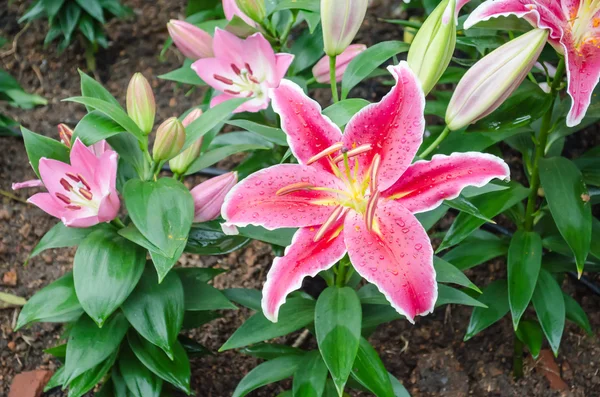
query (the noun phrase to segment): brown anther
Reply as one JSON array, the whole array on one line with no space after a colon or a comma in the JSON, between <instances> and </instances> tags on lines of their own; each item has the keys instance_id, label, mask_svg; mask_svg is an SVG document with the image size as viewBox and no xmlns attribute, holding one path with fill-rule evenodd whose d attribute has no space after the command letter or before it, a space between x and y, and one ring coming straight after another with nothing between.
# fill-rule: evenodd
<instances>
[{"instance_id":1,"label":"brown anther","mask_svg":"<svg viewBox=\"0 0 600 397\"><path fill-rule=\"evenodd\" d=\"M241 71L236 65L232 63L231 66L232 69L236 75L240 75L241 73Z\"/></svg>"},{"instance_id":2,"label":"brown anther","mask_svg":"<svg viewBox=\"0 0 600 397\"><path fill-rule=\"evenodd\" d=\"M308 159L308 160L305 165L309 165L315 162L340 150L344 147L342 142L338 142L327 148L319 153Z\"/></svg>"},{"instance_id":3,"label":"brown anther","mask_svg":"<svg viewBox=\"0 0 600 397\"><path fill-rule=\"evenodd\" d=\"M344 158L344 154L347 155L348 158L353 158L351 157L357 156L366 152L370 151L372 148L371 144L365 144L349 150L348 151L341 155L340 155L333 159L333 163L337 163L343 160Z\"/></svg>"},{"instance_id":4,"label":"brown anther","mask_svg":"<svg viewBox=\"0 0 600 397\"><path fill-rule=\"evenodd\" d=\"M56 197L60 200L64 202L66 204L71 204L71 201L69 197L61 193L55 193Z\"/></svg>"},{"instance_id":5,"label":"brown anther","mask_svg":"<svg viewBox=\"0 0 600 397\"><path fill-rule=\"evenodd\" d=\"M79 192L84 198L88 200L92 200L93 196L93 194L88 190L80 188L79 191Z\"/></svg>"},{"instance_id":6,"label":"brown anther","mask_svg":"<svg viewBox=\"0 0 600 397\"><path fill-rule=\"evenodd\" d=\"M311 184L306 182L300 182L298 183L294 183L280 189L276 192L276 195L279 196L288 194L299 191L308 190L315 187Z\"/></svg>"},{"instance_id":7,"label":"brown anther","mask_svg":"<svg viewBox=\"0 0 600 397\"><path fill-rule=\"evenodd\" d=\"M81 174L77 174L78 177L80 182L84 185L87 190L91 191L91 187L87 181L84 178Z\"/></svg>"},{"instance_id":8,"label":"brown anther","mask_svg":"<svg viewBox=\"0 0 600 397\"><path fill-rule=\"evenodd\" d=\"M227 93L231 95L239 95L240 93L241 92L227 89L223 91L225 92L223 93Z\"/></svg>"},{"instance_id":9,"label":"brown anther","mask_svg":"<svg viewBox=\"0 0 600 397\"><path fill-rule=\"evenodd\" d=\"M225 77L218 75L214 74L213 77L215 79L225 84L229 85L233 85L233 81Z\"/></svg>"},{"instance_id":10,"label":"brown anther","mask_svg":"<svg viewBox=\"0 0 600 397\"><path fill-rule=\"evenodd\" d=\"M366 229L370 232L373 230L374 221L375 217L375 212L377 207L377 203L380 195L380 191L375 191L370 197L367 203L365 214Z\"/></svg>"},{"instance_id":11,"label":"brown anther","mask_svg":"<svg viewBox=\"0 0 600 397\"><path fill-rule=\"evenodd\" d=\"M253 73L252 69L248 63L245 63L245 67L249 74L252 75L253 75Z\"/></svg>"},{"instance_id":12,"label":"brown anther","mask_svg":"<svg viewBox=\"0 0 600 397\"><path fill-rule=\"evenodd\" d=\"M377 185L377 177L381 160L381 156L378 152L373 158L373 160L370 171L370 191L373 192L377 191L378 186Z\"/></svg>"},{"instance_id":13,"label":"brown anther","mask_svg":"<svg viewBox=\"0 0 600 397\"><path fill-rule=\"evenodd\" d=\"M254 76L250 75L249 78L249 80L256 84L260 84L260 83Z\"/></svg>"},{"instance_id":14,"label":"brown anther","mask_svg":"<svg viewBox=\"0 0 600 397\"><path fill-rule=\"evenodd\" d=\"M67 209L72 210L79 210L83 207L76 205L68 205L64 207Z\"/></svg>"},{"instance_id":15,"label":"brown anther","mask_svg":"<svg viewBox=\"0 0 600 397\"><path fill-rule=\"evenodd\" d=\"M347 146L343 146L340 151L341 151L342 154L348 153L350 150Z\"/></svg>"},{"instance_id":16,"label":"brown anther","mask_svg":"<svg viewBox=\"0 0 600 397\"><path fill-rule=\"evenodd\" d=\"M316 242L323 238L330 229L334 222L337 221L343 211L345 214L349 208L341 206L337 206L327 219L321 226L313 238L313 241Z\"/></svg>"},{"instance_id":17,"label":"brown anther","mask_svg":"<svg viewBox=\"0 0 600 397\"><path fill-rule=\"evenodd\" d=\"M71 179L76 182L80 182L80 180L78 176L72 173L66 173L65 175Z\"/></svg>"},{"instance_id":18,"label":"brown anther","mask_svg":"<svg viewBox=\"0 0 600 397\"><path fill-rule=\"evenodd\" d=\"M60 183L66 191L70 191L74 188L72 186L66 179L62 178L60 179Z\"/></svg>"},{"instance_id":19,"label":"brown anther","mask_svg":"<svg viewBox=\"0 0 600 397\"><path fill-rule=\"evenodd\" d=\"M73 133L73 131L66 125L62 123L58 125L58 131L61 142L66 146L70 148L71 146L71 141Z\"/></svg>"}]
</instances>

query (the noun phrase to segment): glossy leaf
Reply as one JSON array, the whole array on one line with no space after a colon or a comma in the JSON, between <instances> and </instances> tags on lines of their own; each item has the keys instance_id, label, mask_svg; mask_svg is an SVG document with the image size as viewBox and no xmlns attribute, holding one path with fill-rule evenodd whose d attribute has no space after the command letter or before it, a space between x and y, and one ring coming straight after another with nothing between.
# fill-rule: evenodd
<instances>
[{"instance_id":1,"label":"glossy leaf","mask_svg":"<svg viewBox=\"0 0 600 397\"><path fill-rule=\"evenodd\" d=\"M120 372L129 392L131 393L133 397L160 397L163 380L158 378L147 368L140 362L129 347L123 349L119 356L119 366Z\"/></svg>"},{"instance_id":2,"label":"glossy leaf","mask_svg":"<svg viewBox=\"0 0 600 397\"><path fill-rule=\"evenodd\" d=\"M204 153L193 162L189 167L185 175L193 174L205 168L209 167L226 158L234 154L248 151L259 150L264 150L271 149L271 146L259 144L238 144L234 145L229 145L210 150Z\"/></svg>"},{"instance_id":3,"label":"glossy leaf","mask_svg":"<svg viewBox=\"0 0 600 397\"><path fill-rule=\"evenodd\" d=\"M487 308L474 307L464 339L466 341L470 339L477 334L499 320L507 314L509 310L508 295L508 284L506 280L496 280L488 285L483 291L482 295L479 297L479 301L487 306Z\"/></svg>"},{"instance_id":4,"label":"glossy leaf","mask_svg":"<svg viewBox=\"0 0 600 397\"><path fill-rule=\"evenodd\" d=\"M522 320L519 324L516 330L516 335L528 348L530 352L534 359L538 358L541 348L543 340L543 333L539 323L535 322L536 321Z\"/></svg>"},{"instance_id":5,"label":"glossy leaf","mask_svg":"<svg viewBox=\"0 0 600 397\"><path fill-rule=\"evenodd\" d=\"M486 304L474 298L462 291L442 284L438 284L438 297L435 306L437 307L448 304L456 304L486 308L487 306Z\"/></svg>"},{"instance_id":6,"label":"glossy leaf","mask_svg":"<svg viewBox=\"0 0 600 397\"><path fill-rule=\"evenodd\" d=\"M394 396L397 397L410 397L410 395L406 389L400 381L390 373L388 373L394 392Z\"/></svg>"},{"instance_id":7,"label":"glossy leaf","mask_svg":"<svg viewBox=\"0 0 600 397\"><path fill-rule=\"evenodd\" d=\"M481 293L481 290L474 284L469 280L465 274L453 265L445 260L434 255L433 265L436 273L436 281L443 283L451 283L463 286L471 289L477 292Z\"/></svg>"},{"instance_id":8,"label":"glossy leaf","mask_svg":"<svg viewBox=\"0 0 600 397\"><path fill-rule=\"evenodd\" d=\"M228 235L224 234L218 222L204 222L206 223L194 224L190 230L186 246L184 251L187 252L202 255L223 255L237 250L249 243L249 238L238 235Z\"/></svg>"},{"instance_id":9,"label":"glossy leaf","mask_svg":"<svg viewBox=\"0 0 600 397\"><path fill-rule=\"evenodd\" d=\"M341 288L335 287L329 287L322 292L318 299L315 311L315 328L318 346L324 361L330 372L339 394L341 395L350 373L357 354L361 332L361 322L362 314L360 301L355 291L348 287Z\"/></svg>"},{"instance_id":10,"label":"glossy leaf","mask_svg":"<svg viewBox=\"0 0 600 397\"><path fill-rule=\"evenodd\" d=\"M532 299L533 305L542 328L547 339L555 355L557 355L564 328L566 315L564 298L561 289L559 285L550 273L542 269L540 272L537 284Z\"/></svg>"},{"instance_id":11,"label":"glossy leaf","mask_svg":"<svg viewBox=\"0 0 600 397\"><path fill-rule=\"evenodd\" d=\"M282 129L264 125L253 122L248 120L243 120L237 119L235 120L229 120L227 124L239 127L257 134L271 142L281 146L288 146L287 141L287 137Z\"/></svg>"},{"instance_id":12,"label":"glossy leaf","mask_svg":"<svg viewBox=\"0 0 600 397\"><path fill-rule=\"evenodd\" d=\"M111 368L113 365L117 356L116 351L105 360L99 364L83 373L70 381L69 388L68 397L81 397L92 389L101 381Z\"/></svg>"},{"instance_id":13,"label":"glossy leaf","mask_svg":"<svg viewBox=\"0 0 600 397\"><path fill-rule=\"evenodd\" d=\"M353 366L352 373L352 377L369 390L376 396L381 397L394 397L394 391L387 371L375 349L371 345L365 338L361 337L357 354Z\"/></svg>"},{"instance_id":14,"label":"glossy leaf","mask_svg":"<svg viewBox=\"0 0 600 397\"><path fill-rule=\"evenodd\" d=\"M537 281L539 272L541 267L542 253L542 241L540 236L535 232L517 231L513 236L509 249L507 262L509 302L514 328L516 330L519 324L519 320L527 308L533 294Z\"/></svg>"},{"instance_id":15,"label":"glossy leaf","mask_svg":"<svg viewBox=\"0 0 600 397\"><path fill-rule=\"evenodd\" d=\"M74 228L65 226L62 222L59 222L48 231L42 238L30 254L29 258L35 257L45 250L55 248L73 247L78 245L93 231L101 229L113 229L111 225L104 223L99 224L86 228Z\"/></svg>"},{"instance_id":16,"label":"glossy leaf","mask_svg":"<svg viewBox=\"0 0 600 397\"><path fill-rule=\"evenodd\" d=\"M259 388L268 384L280 381L293 375L304 360L302 356L285 356L268 361L261 364L256 367L245 376L240 382L233 393L233 397L242 397Z\"/></svg>"},{"instance_id":17,"label":"glossy leaf","mask_svg":"<svg viewBox=\"0 0 600 397\"><path fill-rule=\"evenodd\" d=\"M473 234L468 237L461 243L446 253L442 258L451 263L459 269L464 270L471 268L499 256L506 255L508 248L508 242L501 238L491 233L480 230L476 230Z\"/></svg>"},{"instance_id":18,"label":"glossy leaf","mask_svg":"<svg viewBox=\"0 0 600 397\"><path fill-rule=\"evenodd\" d=\"M188 59L186 59L181 67L162 75L159 75L158 78L166 80L175 81L179 83L188 84L198 86L205 85L205 83L191 67L192 61Z\"/></svg>"},{"instance_id":19,"label":"glossy leaf","mask_svg":"<svg viewBox=\"0 0 600 397\"><path fill-rule=\"evenodd\" d=\"M301 355L305 353L302 350L288 345L269 343L260 343L240 349L240 353L267 360L271 360L282 356L293 355Z\"/></svg>"},{"instance_id":20,"label":"glossy leaf","mask_svg":"<svg viewBox=\"0 0 600 397\"><path fill-rule=\"evenodd\" d=\"M199 279L191 272L180 272L179 275L184 293L185 311L192 311L215 310L226 309L237 309L237 307L227 299L223 293L214 287Z\"/></svg>"},{"instance_id":21,"label":"glossy leaf","mask_svg":"<svg viewBox=\"0 0 600 397\"><path fill-rule=\"evenodd\" d=\"M331 105L323 110L323 114L329 118L332 122L340 127L345 126L356 113L369 104L368 101L361 98L351 98L349 99L342 100Z\"/></svg>"},{"instance_id":22,"label":"glossy leaf","mask_svg":"<svg viewBox=\"0 0 600 397\"><path fill-rule=\"evenodd\" d=\"M564 303L565 305L566 318L576 324L581 328L589 335L593 335L593 331L592 329L587 315L577 301L570 296L563 292Z\"/></svg>"},{"instance_id":23,"label":"glossy leaf","mask_svg":"<svg viewBox=\"0 0 600 397\"><path fill-rule=\"evenodd\" d=\"M442 203L449 207L473 216L487 222L493 223L493 221L481 213L478 208L465 198L460 196L452 200L446 200Z\"/></svg>"},{"instance_id":24,"label":"glossy leaf","mask_svg":"<svg viewBox=\"0 0 600 397\"><path fill-rule=\"evenodd\" d=\"M90 234L79 246L74 259L73 274L76 293L81 305L88 315L100 326L124 302L136 285L143 272L146 259L146 251L113 232L99 230Z\"/></svg>"},{"instance_id":25,"label":"glossy leaf","mask_svg":"<svg viewBox=\"0 0 600 397\"><path fill-rule=\"evenodd\" d=\"M302 363L298 368L294 375L293 384L293 397L320 397L323 393L328 375L328 370L323 360L319 351L312 351L305 355Z\"/></svg>"},{"instance_id":26,"label":"glossy leaf","mask_svg":"<svg viewBox=\"0 0 600 397\"><path fill-rule=\"evenodd\" d=\"M261 303L262 295L261 291L255 289L239 288L231 288L222 291L227 298L232 301L250 309L256 311L261 312Z\"/></svg>"},{"instance_id":27,"label":"glossy leaf","mask_svg":"<svg viewBox=\"0 0 600 397\"><path fill-rule=\"evenodd\" d=\"M246 237L276 245L286 247L291 244L293 236L297 230L293 228L285 228L273 230L268 230L259 226L248 225L247 227L238 228L239 234Z\"/></svg>"},{"instance_id":28,"label":"glossy leaf","mask_svg":"<svg viewBox=\"0 0 600 397\"><path fill-rule=\"evenodd\" d=\"M80 76L81 82L80 84L82 96L87 97L96 98L112 104L117 107L122 107L117 100L112 94L97 81L80 70L78 70ZM87 107L89 112L93 111L94 109L90 107Z\"/></svg>"},{"instance_id":29,"label":"glossy leaf","mask_svg":"<svg viewBox=\"0 0 600 397\"><path fill-rule=\"evenodd\" d=\"M192 329L197 328L217 318L221 317L218 313L210 311L188 311L184 313L184 318L182 328L185 329Z\"/></svg>"},{"instance_id":30,"label":"glossy leaf","mask_svg":"<svg viewBox=\"0 0 600 397\"><path fill-rule=\"evenodd\" d=\"M93 111L83 117L76 126L73 132L74 137L80 138L83 143L88 146L104 139L106 139L124 132L126 131L122 126L103 113L98 111Z\"/></svg>"},{"instance_id":31,"label":"glossy leaf","mask_svg":"<svg viewBox=\"0 0 600 397\"><path fill-rule=\"evenodd\" d=\"M69 163L69 150L65 145L58 141L35 133L21 126L21 130L29 162L37 176L39 177L39 160L43 157L60 161L65 163Z\"/></svg>"}]
</instances>

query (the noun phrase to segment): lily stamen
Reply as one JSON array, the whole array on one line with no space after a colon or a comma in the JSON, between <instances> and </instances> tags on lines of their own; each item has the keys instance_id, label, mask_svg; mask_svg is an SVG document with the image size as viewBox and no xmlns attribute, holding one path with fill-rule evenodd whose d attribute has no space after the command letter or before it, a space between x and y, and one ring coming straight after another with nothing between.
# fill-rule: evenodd
<instances>
[{"instance_id":1,"label":"lily stamen","mask_svg":"<svg viewBox=\"0 0 600 397\"><path fill-rule=\"evenodd\" d=\"M306 165L309 165L315 162L340 150L343 148L343 142L339 142L334 144L317 154L310 158L306 163Z\"/></svg>"},{"instance_id":2,"label":"lily stamen","mask_svg":"<svg viewBox=\"0 0 600 397\"><path fill-rule=\"evenodd\" d=\"M373 229L376 209L378 200L379 200L380 193L377 189L370 197L368 201L365 213L365 221L367 229L370 233Z\"/></svg>"},{"instance_id":3,"label":"lily stamen","mask_svg":"<svg viewBox=\"0 0 600 397\"><path fill-rule=\"evenodd\" d=\"M373 158L373 160L370 171L370 192L374 192L378 190L377 181L377 175L378 173L381 160L381 156L378 152Z\"/></svg>"},{"instance_id":4,"label":"lily stamen","mask_svg":"<svg viewBox=\"0 0 600 397\"><path fill-rule=\"evenodd\" d=\"M315 186L309 183L305 182L298 182L300 183L295 183L282 188L277 191L276 194L278 196L284 195L299 191L307 190L315 187Z\"/></svg>"},{"instance_id":5,"label":"lily stamen","mask_svg":"<svg viewBox=\"0 0 600 397\"><path fill-rule=\"evenodd\" d=\"M365 144L349 150L345 153L349 158L351 158L367 152L371 150L373 145L369 144ZM338 163L344 159L344 154L342 154L333 159L333 163Z\"/></svg>"},{"instance_id":6,"label":"lily stamen","mask_svg":"<svg viewBox=\"0 0 600 397\"><path fill-rule=\"evenodd\" d=\"M327 232L335 221L337 221L340 215L344 214L350 209L347 207L337 206L327 219L321 226L315 235L312 241L316 242L320 240Z\"/></svg>"}]
</instances>

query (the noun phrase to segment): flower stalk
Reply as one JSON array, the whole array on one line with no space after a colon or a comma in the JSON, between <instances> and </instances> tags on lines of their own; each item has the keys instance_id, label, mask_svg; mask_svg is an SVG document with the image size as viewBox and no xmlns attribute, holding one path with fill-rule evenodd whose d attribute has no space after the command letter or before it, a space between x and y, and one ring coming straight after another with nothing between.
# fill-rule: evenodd
<instances>
[{"instance_id":1,"label":"flower stalk","mask_svg":"<svg viewBox=\"0 0 600 397\"><path fill-rule=\"evenodd\" d=\"M445 139L449 134L451 132L448 126L445 126L444 130L442 132L429 147L426 148L418 157L425 158L435 150Z\"/></svg>"},{"instance_id":2,"label":"flower stalk","mask_svg":"<svg viewBox=\"0 0 600 397\"><path fill-rule=\"evenodd\" d=\"M337 88L337 84L335 76L336 74L336 56L330 56L329 58L330 80L332 95L332 99L334 103L338 102L339 98Z\"/></svg>"}]
</instances>

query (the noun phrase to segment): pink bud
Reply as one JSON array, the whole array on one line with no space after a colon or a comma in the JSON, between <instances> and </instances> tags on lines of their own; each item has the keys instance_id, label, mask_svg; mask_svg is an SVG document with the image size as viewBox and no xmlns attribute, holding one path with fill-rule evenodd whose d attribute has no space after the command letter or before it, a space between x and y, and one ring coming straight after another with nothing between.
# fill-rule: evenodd
<instances>
[{"instance_id":1,"label":"pink bud","mask_svg":"<svg viewBox=\"0 0 600 397\"><path fill-rule=\"evenodd\" d=\"M58 128L58 131L60 139L63 144L69 148L71 147L71 140L73 135L73 131L66 125L62 123L60 123L57 128Z\"/></svg>"},{"instance_id":2,"label":"pink bud","mask_svg":"<svg viewBox=\"0 0 600 397\"><path fill-rule=\"evenodd\" d=\"M190 165L200 156L203 139L202 136L181 153L169 161L169 168L175 173L181 175L185 174ZM182 123L185 128L203 114L201 109L194 109L185 117Z\"/></svg>"},{"instance_id":3,"label":"pink bud","mask_svg":"<svg viewBox=\"0 0 600 397\"><path fill-rule=\"evenodd\" d=\"M225 174L208 180L191 189L191 193L194 199L195 211L194 222L204 222L216 219L221 214L221 208L227 194L233 187L237 183L238 179L237 172L230 172Z\"/></svg>"},{"instance_id":4,"label":"pink bud","mask_svg":"<svg viewBox=\"0 0 600 397\"><path fill-rule=\"evenodd\" d=\"M357 55L366 50L367 46L363 44L354 44L349 46L348 46L346 50L336 58L336 82L341 82L343 75L349 64ZM330 84L329 67L329 57L325 56L318 61L313 68L312 71L314 77L318 83L323 83Z\"/></svg>"},{"instance_id":5,"label":"pink bud","mask_svg":"<svg viewBox=\"0 0 600 397\"><path fill-rule=\"evenodd\" d=\"M187 22L179 20L171 20L167 25L169 33L175 44L182 54L188 58L195 60L202 58L209 58L214 56L213 49L213 39L211 35L199 28Z\"/></svg>"}]
</instances>

